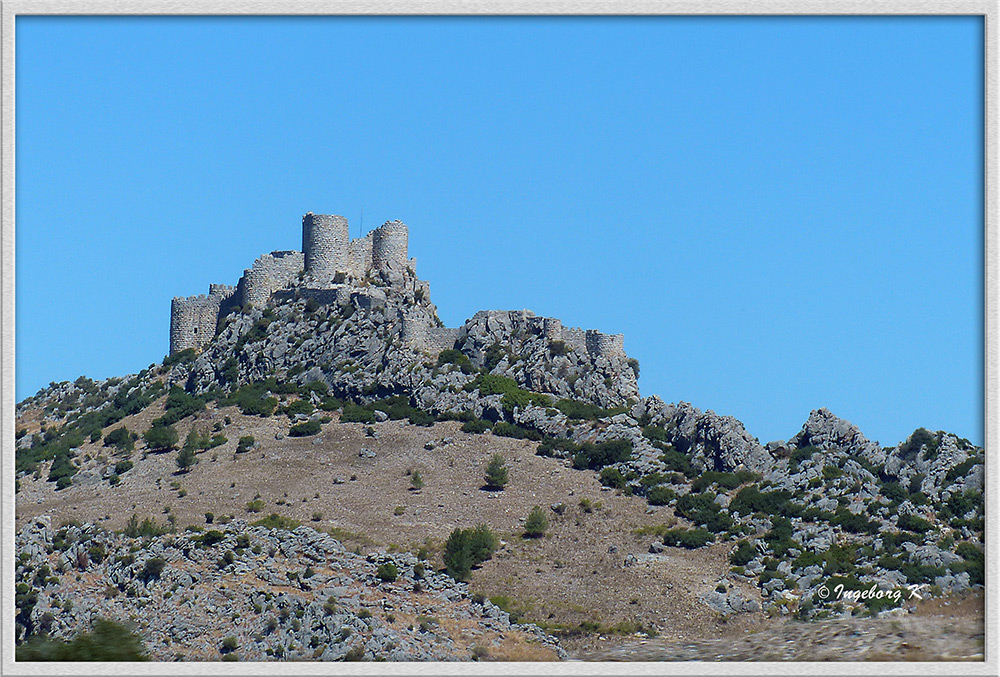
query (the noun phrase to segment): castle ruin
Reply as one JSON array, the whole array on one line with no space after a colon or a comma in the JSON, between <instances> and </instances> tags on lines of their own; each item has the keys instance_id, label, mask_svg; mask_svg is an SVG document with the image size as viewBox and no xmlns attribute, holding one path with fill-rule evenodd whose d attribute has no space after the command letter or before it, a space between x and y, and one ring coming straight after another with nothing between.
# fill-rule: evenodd
<instances>
[{"instance_id":1,"label":"castle ruin","mask_svg":"<svg viewBox=\"0 0 1000 677\"><path fill-rule=\"evenodd\" d=\"M286 302L298 298L313 299L323 305L350 304L362 309L386 307L386 291L375 282L380 279L390 290L402 286L406 275L415 279L416 259L408 257L408 227L400 221L389 221L360 238L350 239L347 218L337 215L322 215L309 212L302 218L302 251L276 251L259 256L234 286L211 283L208 295L172 298L169 353L173 354L186 349L200 350L215 337L222 318L238 307L264 308L271 302ZM552 341L562 341L573 348L592 357L624 353L622 334L609 335L593 330L564 327L559 319L536 317L531 311L480 311L461 328L440 327L425 313L400 313L400 339L403 344L434 354L453 347L462 339L470 322L501 323L517 332L543 335ZM425 281L410 279L419 298L429 300L429 284Z\"/></svg>"}]
</instances>

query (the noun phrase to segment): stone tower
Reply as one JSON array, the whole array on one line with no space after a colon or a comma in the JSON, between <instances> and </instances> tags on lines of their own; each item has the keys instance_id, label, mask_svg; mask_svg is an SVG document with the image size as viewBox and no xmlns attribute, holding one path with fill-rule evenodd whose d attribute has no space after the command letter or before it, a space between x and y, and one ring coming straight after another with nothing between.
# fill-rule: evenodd
<instances>
[{"instance_id":1,"label":"stone tower","mask_svg":"<svg viewBox=\"0 0 1000 677\"><path fill-rule=\"evenodd\" d=\"M374 269L380 272L390 270L401 271L405 269L408 259L408 227L400 221L387 222L373 232L372 257L372 264Z\"/></svg>"},{"instance_id":2,"label":"stone tower","mask_svg":"<svg viewBox=\"0 0 1000 677\"><path fill-rule=\"evenodd\" d=\"M303 217L303 230L302 245L305 272L312 275L319 283L329 283L337 272L345 272L349 270L350 246L347 218L337 215L316 215L310 212Z\"/></svg>"}]
</instances>

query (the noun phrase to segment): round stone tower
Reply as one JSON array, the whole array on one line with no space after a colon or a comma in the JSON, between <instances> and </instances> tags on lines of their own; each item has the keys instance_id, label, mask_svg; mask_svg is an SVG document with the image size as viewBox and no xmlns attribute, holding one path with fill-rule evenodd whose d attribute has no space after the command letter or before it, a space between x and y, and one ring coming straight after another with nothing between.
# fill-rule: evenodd
<instances>
[{"instance_id":1,"label":"round stone tower","mask_svg":"<svg viewBox=\"0 0 1000 677\"><path fill-rule=\"evenodd\" d=\"M310 212L303 217L303 241L302 248L306 273L312 274L317 281L324 283L330 282L337 272L346 272L349 267L350 244L347 218L337 215L316 215Z\"/></svg>"},{"instance_id":2,"label":"round stone tower","mask_svg":"<svg viewBox=\"0 0 1000 677\"><path fill-rule=\"evenodd\" d=\"M405 269L408 259L408 227L400 221L387 222L373 232L372 264L375 269L379 271L393 270L400 271Z\"/></svg>"}]
</instances>

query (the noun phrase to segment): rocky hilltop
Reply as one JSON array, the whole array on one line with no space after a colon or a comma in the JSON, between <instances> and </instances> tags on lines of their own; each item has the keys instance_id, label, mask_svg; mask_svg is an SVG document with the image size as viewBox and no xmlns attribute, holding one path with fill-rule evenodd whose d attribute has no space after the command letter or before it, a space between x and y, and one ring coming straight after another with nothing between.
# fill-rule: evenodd
<instances>
[{"instance_id":1,"label":"rocky hilltop","mask_svg":"<svg viewBox=\"0 0 1000 677\"><path fill-rule=\"evenodd\" d=\"M17 487L39 504L55 500L52 488L98 506L101 496L178 446L177 468L182 477L210 450L233 451L233 463L260 443L239 431L268 430L279 450L293 438L312 438L323 454L344 425L360 424L374 447L390 422L419 428L460 421L460 434L470 441L517 440L555 469L568 467L628 501L641 503L660 525L638 525L633 532L648 543L643 566L655 566L704 548L724 553L727 572L699 593L699 604L719 617L792 616L803 619L903 613L912 590L933 596L962 594L984 584L984 450L950 433L920 429L892 448L867 439L857 427L820 407L789 440L761 443L735 418L638 394L638 363L626 355L622 336L562 327L561 321L524 311L481 311L457 328L443 327L413 259L407 258L405 225L392 221L365 239L350 241L339 218L308 215L304 218L303 252L275 252L259 259L236 286L212 285L209 296L173 299L170 354L160 363L126 378L53 384L17 405ZM241 656L265 659L296 657L427 659L468 658L517 636L558 654L538 628L517 628L488 605L470 600L467 590L430 571L418 582L413 558L393 556L400 581L374 584L372 569L386 561L351 555L333 539L307 529L270 531L235 521L206 549L204 527L140 542L83 523L57 532L50 523L19 516L19 639L43 632L63 637L101 613L121 618L151 603L166 605L177 626L147 626L142 633L153 655L167 657L180 641L188 658L217 658L216 638L205 638L199 624L216 612L230 614ZM455 624L447 633L415 631L399 619L424 613L411 587L436 595ZM265 632L266 613L236 624L248 604L297 616ZM80 565L83 544L107 552L143 552ZM166 562L164 578L141 576L142 561L155 554ZM612 546L606 550L624 571L641 560ZM359 616L374 603L397 621ZM38 571L72 571L82 573L53 582ZM125 593L102 599L95 592L108 584ZM327 614L323 599L348 599ZM830 595L837 586L870 596ZM228 553L234 553L224 567L204 567ZM309 565L316 577L287 577ZM550 515L562 517L567 505L552 503ZM586 621L573 632L598 631ZM375 457L366 445L354 457ZM218 598L222 586L240 593ZM73 613L59 606L71 597Z\"/></svg>"}]
</instances>

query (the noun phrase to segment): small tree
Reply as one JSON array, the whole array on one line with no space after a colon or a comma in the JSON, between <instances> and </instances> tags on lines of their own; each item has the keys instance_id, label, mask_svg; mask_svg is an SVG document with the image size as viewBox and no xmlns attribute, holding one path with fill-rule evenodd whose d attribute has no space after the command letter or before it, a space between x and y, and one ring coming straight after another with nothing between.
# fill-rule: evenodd
<instances>
[{"instance_id":1,"label":"small tree","mask_svg":"<svg viewBox=\"0 0 1000 677\"><path fill-rule=\"evenodd\" d=\"M179 438L177 432L172 426L155 425L144 433L144 439L149 449L155 451L164 451L169 450L175 447Z\"/></svg>"},{"instance_id":2,"label":"small tree","mask_svg":"<svg viewBox=\"0 0 1000 677\"><path fill-rule=\"evenodd\" d=\"M491 490L503 490L509 480L509 471L506 465L503 457L499 454L495 454L486 468L485 473L485 483L487 488Z\"/></svg>"},{"instance_id":3,"label":"small tree","mask_svg":"<svg viewBox=\"0 0 1000 677\"><path fill-rule=\"evenodd\" d=\"M548 521L545 513L540 506L536 505L529 514L525 524L525 536L531 538L537 538L543 536L548 527Z\"/></svg>"},{"instance_id":4,"label":"small tree","mask_svg":"<svg viewBox=\"0 0 1000 677\"><path fill-rule=\"evenodd\" d=\"M176 464L181 473L187 473L193 465L194 465L199 461L196 457L194 447L193 447L186 444L178 453L176 460Z\"/></svg>"},{"instance_id":5,"label":"small tree","mask_svg":"<svg viewBox=\"0 0 1000 677\"><path fill-rule=\"evenodd\" d=\"M418 491L422 489L425 485L419 472L419 471L414 470L411 476L411 485L413 490Z\"/></svg>"}]
</instances>

